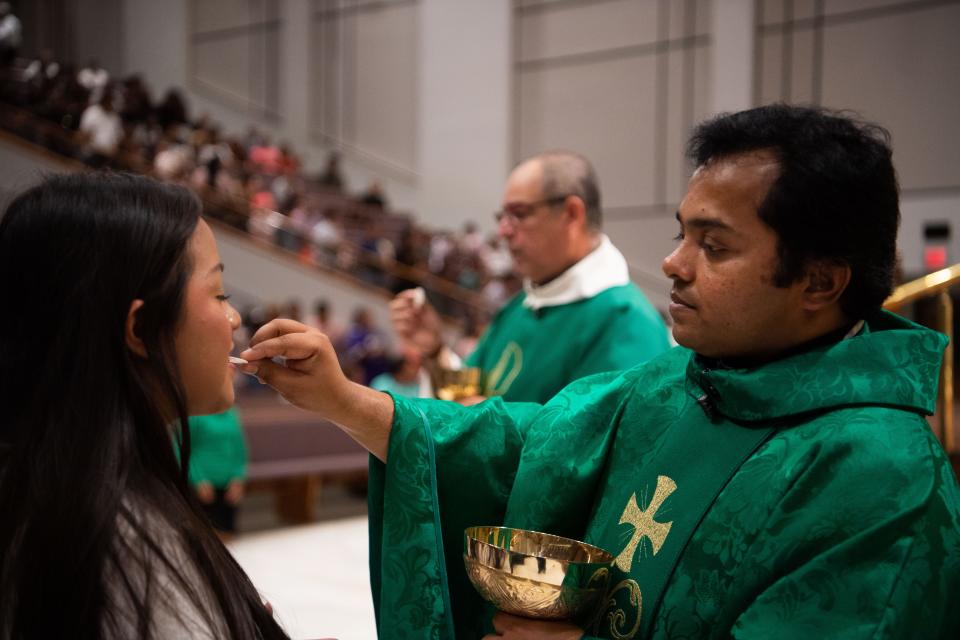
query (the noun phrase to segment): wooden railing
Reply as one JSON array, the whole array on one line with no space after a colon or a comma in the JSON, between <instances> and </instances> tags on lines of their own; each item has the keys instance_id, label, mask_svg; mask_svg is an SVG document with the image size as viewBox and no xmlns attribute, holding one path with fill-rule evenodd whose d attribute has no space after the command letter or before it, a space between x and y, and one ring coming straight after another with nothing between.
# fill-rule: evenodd
<instances>
[{"instance_id":1,"label":"wooden railing","mask_svg":"<svg viewBox=\"0 0 960 640\"><path fill-rule=\"evenodd\" d=\"M943 445L948 454L958 454L954 415L954 388L953 305L949 290L960 282L960 263L904 284L897 288L884 304L884 308L893 311L898 311L907 304L923 299L934 298L937 303L937 315L934 328L945 334L949 340L944 355L938 394L938 408L937 412L940 417L939 434Z\"/></svg>"}]
</instances>

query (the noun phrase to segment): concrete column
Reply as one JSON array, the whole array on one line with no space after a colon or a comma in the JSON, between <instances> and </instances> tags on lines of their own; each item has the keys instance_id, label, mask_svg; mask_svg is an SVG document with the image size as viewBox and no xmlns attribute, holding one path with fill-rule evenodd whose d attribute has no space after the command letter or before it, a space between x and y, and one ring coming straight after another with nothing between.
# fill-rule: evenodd
<instances>
[{"instance_id":1,"label":"concrete column","mask_svg":"<svg viewBox=\"0 0 960 640\"><path fill-rule=\"evenodd\" d=\"M712 76L712 94L711 108L714 113L725 111L736 111L750 108L753 104L754 58L755 28L755 0L718 0L713 3L712 48L711 56Z\"/></svg>"},{"instance_id":2,"label":"concrete column","mask_svg":"<svg viewBox=\"0 0 960 640\"><path fill-rule=\"evenodd\" d=\"M123 9L124 51L123 55L124 73L142 73L146 81L152 89L154 99L160 99L166 90L173 87L186 89L188 58L187 26L188 22L188 9L186 0L166 0L159 2L152 0L124 0Z\"/></svg>"},{"instance_id":3,"label":"concrete column","mask_svg":"<svg viewBox=\"0 0 960 640\"><path fill-rule=\"evenodd\" d=\"M91 58L96 58L101 66L108 70L114 79L119 78L124 68L124 49L123 44L125 37L123 19L123 6L120 0L77 0L73 5L74 30L73 39L75 48L73 61L79 68L86 65Z\"/></svg>"},{"instance_id":4,"label":"concrete column","mask_svg":"<svg viewBox=\"0 0 960 640\"><path fill-rule=\"evenodd\" d=\"M510 0L421 0L420 35L419 174L421 178L418 213L424 224L447 229L459 229L466 220L480 221L489 229L493 228L491 214L500 200L504 181L510 169L511 18L512 10Z\"/></svg>"},{"instance_id":5,"label":"concrete column","mask_svg":"<svg viewBox=\"0 0 960 640\"><path fill-rule=\"evenodd\" d=\"M311 0L282 0L280 14L284 19L280 51L281 93L280 108L285 120L283 128L293 141L300 141L309 139L310 45L309 41L311 20L310 8Z\"/></svg>"}]
</instances>

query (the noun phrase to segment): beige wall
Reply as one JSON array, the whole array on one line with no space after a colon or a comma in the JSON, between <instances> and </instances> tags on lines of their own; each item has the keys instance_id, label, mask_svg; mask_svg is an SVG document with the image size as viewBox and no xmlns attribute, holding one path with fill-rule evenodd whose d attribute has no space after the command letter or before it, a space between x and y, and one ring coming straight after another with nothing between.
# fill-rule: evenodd
<instances>
[{"instance_id":1,"label":"beige wall","mask_svg":"<svg viewBox=\"0 0 960 640\"><path fill-rule=\"evenodd\" d=\"M839 109L850 109L890 130L902 192L902 220L900 244L904 270L910 277L922 271L923 226L927 221L945 220L952 223L951 261L960 262L960 106L960 40L956 39L960 20L960 2L930 2L922 0L835 0L824 3L823 14L817 15L815 2L764 0L758 13L757 79L756 98L757 102L783 101L820 104Z\"/></svg>"},{"instance_id":2,"label":"beige wall","mask_svg":"<svg viewBox=\"0 0 960 640\"><path fill-rule=\"evenodd\" d=\"M208 112L229 131L244 131L251 123L272 131L277 139L290 141L312 169L320 169L330 149L340 149L349 189L360 191L376 178L384 182L392 205L402 210L416 211L429 226L452 229L493 209L509 167L509 0L400 0L385 3L362 0L354 11L336 8L356 3L316 0L123 0L124 70L143 72L158 93L172 86L188 88L193 113ZM270 27L281 35L275 65L250 53L263 33L256 25L267 4L276 6L276 23ZM271 113L251 87L261 86L272 72L277 92L276 113Z\"/></svg>"},{"instance_id":3,"label":"beige wall","mask_svg":"<svg viewBox=\"0 0 960 640\"><path fill-rule=\"evenodd\" d=\"M511 10L509 0L421 0L420 95L418 109L420 126L419 147L419 215L433 227L457 229L467 220L478 221L483 227L492 228L491 214L499 203L504 181L510 169L510 32Z\"/></svg>"},{"instance_id":4,"label":"beige wall","mask_svg":"<svg viewBox=\"0 0 960 640\"><path fill-rule=\"evenodd\" d=\"M208 113L229 132L243 132L252 124L270 132L276 140L289 142L303 158L307 169L319 170L333 144L319 136L313 117L313 90L319 71L313 63L311 26L321 3L311 0L123 0L123 72L142 72L158 96L171 87L186 89L192 114ZM349 188L359 192L377 177L384 181L392 203L398 208L416 212L419 204L416 178L385 171L385 167L359 152L345 154L343 163ZM265 50L264 21L279 35L275 61L257 53ZM256 20L268 4L275 8L274 20ZM266 108L265 86L273 87L274 109ZM211 6L202 10L202 23L195 20L194 4ZM196 47L199 33L209 33Z\"/></svg>"},{"instance_id":5,"label":"beige wall","mask_svg":"<svg viewBox=\"0 0 960 640\"><path fill-rule=\"evenodd\" d=\"M573 147L591 157L598 167L606 208L606 228L634 266L634 277L662 304L666 288L658 263L672 245L673 215L689 170L680 152L692 124L716 111L776 100L811 102L854 110L890 128L904 190L901 246L907 273L919 271L924 222L946 218L960 226L960 130L960 42L954 36L960 20L960 1L878 0L402 0L395 5L364 1L352 17L338 22L340 61L317 61L317 47L329 46L317 15L337 3L306 0L122 0L124 70L143 70L157 91L171 85L190 86L192 107L210 112L234 131L255 120L290 141L317 167L330 146L343 147L350 186L359 191L374 175L385 179L391 199L434 227L453 228L472 218L491 230L488 212L499 202L502 182L514 161L544 148ZM229 99L192 80L199 71L205 84L243 89L238 67L266 69L267 60L223 53L198 62L191 35L225 16L241 25L259 5L273 1L282 38L277 53L277 114L267 115L248 77L246 102ZM190 16L191 3L248 6L247 12L221 7L201 24ZM960 261L960 238L955 238L952 259Z\"/></svg>"},{"instance_id":6,"label":"beige wall","mask_svg":"<svg viewBox=\"0 0 960 640\"><path fill-rule=\"evenodd\" d=\"M690 128L709 113L712 102L711 70L713 3L707 0L611 0L603 2L522 2L516 5L514 20L516 39L514 67L514 152L516 160L550 148L570 148L585 154L595 165L601 184L606 231L629 259L632 275L658 306L666 306L669 284L658 268L662 258L671 250L676 206L682 196L689 172L682 152Z\"/></svg>"},{"instance_id":7,"label":"beige wall","mask_svg":"<svg viewBox=\"0 0 960 640\"><path fill-rule=\"evenodd\" d=\"M672 246L669 239L675 232L673 214L690 170L680 153L691 124L713 113L776 101L817 104L856 112L890 129L903 193L900 243L905 273L916 276L922 269L923 227L929 221L948 220L955 226L950 259L960 261L960 102L960 43L955 34L960 22L960 2L928 2L921 0L759 0L671 0L591 2L532 0L515 5L515 158L558 145L584 151L596 163L603 187L607 230L628 256L635 278L660 303L667 288L658 264Z\"/></svg>"},{"instance_id":8,"label":"beige wall","mask_svg":"<svg viewBox=\"0 0 960 640\"><path fill-rule=\"evenodd\" d=\"M360 5L357 9L338 9L321 2L312 7L310 18L310 55L308 59L310 94L309 122L311 134L331 146L387 174L414 184L418 175L417 144L418 125L416 110L419 87L418 52L420 9L418 1Z\"/></svg>"}]
</instances>

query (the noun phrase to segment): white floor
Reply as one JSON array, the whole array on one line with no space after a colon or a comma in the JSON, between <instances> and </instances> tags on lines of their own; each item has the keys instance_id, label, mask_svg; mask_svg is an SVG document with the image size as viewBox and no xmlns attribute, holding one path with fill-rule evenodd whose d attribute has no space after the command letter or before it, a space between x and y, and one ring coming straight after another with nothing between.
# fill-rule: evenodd
<instances>
[{"instance_id":1,"label":"white floor","mask_svg":"<svg viewBox=\"0 0 960 640\"><path fill-rule=\"evenodd\" d=\"M375 640L376 634L372 602L369 588L366 515L317 523L316 524L245 534L229 545L232 552L265 599L271 603L276 617L291 637L297 639L335 638L341 640Z\"/></svg>"}]
</instances>

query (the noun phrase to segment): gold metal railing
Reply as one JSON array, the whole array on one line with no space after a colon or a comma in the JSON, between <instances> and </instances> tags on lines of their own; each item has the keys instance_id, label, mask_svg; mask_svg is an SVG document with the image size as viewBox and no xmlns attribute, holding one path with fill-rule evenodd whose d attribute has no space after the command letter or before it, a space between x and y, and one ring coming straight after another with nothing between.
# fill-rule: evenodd
<instances>
[{"instance_id":1,"label":"gold metal railing","mask_svg":"<svg viewBox=\"0 0 960 640\"><path fill-rule=\"evenodd\" d=\"M950 339L944 354L938 394L938 412L940 416L940 424L941 440L946 451L951 454L957 452L957 436L955 432L954 409L953 365L954 361L953 330L953 305L949 290L953 286L960 284L960 263L930 274L897 287L884 304L884 308L893 311L897 311L907 304L921 299L935 298L937 302L937 315L935 328L945 334Z\"/></svg>"}]
</instances>

